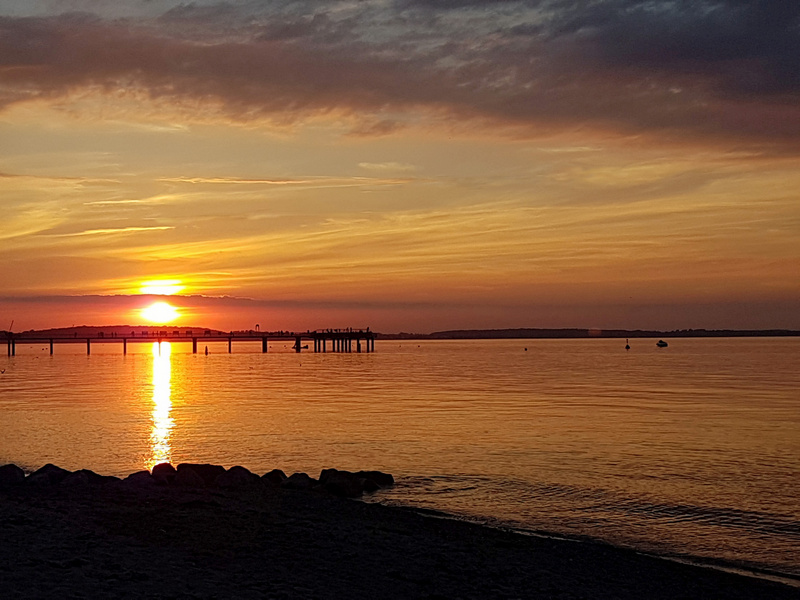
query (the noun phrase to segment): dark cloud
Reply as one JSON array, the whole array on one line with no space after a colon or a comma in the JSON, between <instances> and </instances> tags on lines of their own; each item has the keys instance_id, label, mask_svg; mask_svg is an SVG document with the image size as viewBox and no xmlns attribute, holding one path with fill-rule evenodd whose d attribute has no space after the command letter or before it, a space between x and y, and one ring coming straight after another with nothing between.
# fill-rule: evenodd
<instances>
[{"instance_id":1,"label":"dark cloud","mask_svg":"<svg viewBox=\"0 0 800 600\"><path fill-rule=\"evenodd\" d=\"M362 119L355 129L360 135L390 133L402 123L396 114L411 110L435 114L437 119L503 124L521 136L567 128L587 128L704 141L735 140L745 144L799 149L800 129L800 3L772 0L617 0L573 2L565 0L517 1L453 1L399 0L395 5L306 2L181 5L152 20L111 20L85 14L68 14L44 18L0 18L0 106L38 98L57 98L87 85L114 92L131 88L154 97L189 103L213 102L238 119L277 115L289 119L326 111L347 112Z\"/></svg>"}]
</instances>

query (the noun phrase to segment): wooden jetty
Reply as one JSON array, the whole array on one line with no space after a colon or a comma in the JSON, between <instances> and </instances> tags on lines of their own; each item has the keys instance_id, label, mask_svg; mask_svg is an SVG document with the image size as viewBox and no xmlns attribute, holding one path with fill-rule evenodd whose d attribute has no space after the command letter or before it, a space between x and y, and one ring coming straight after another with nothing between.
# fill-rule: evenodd
<instances>
[{"instance_id":1,"label":"wooden jetty","mask_svg":"<svg viewBox=\"0 0 800 600\"><path fill-rule=\"evenodd\" d=\"M118 331L104 332L101 327L90 333L49 335L45 332L27 332L21 333L3 332L6 338L9 356L16 356L16 347L20 344L49 344L50 355L54 354L54 347L58 344L85 344L87 355L91 354L92 343L122 343L123 354L127 354L128 343L159 342L192 342L192 353L197 353L198 341L212 342L227 341L228 353L232 353L233 343L238 342L249 342L260 341L262 353L268 353L268 341L292 341L294 350L298 353L310 347L303 342L312 341L314 353L349 353L374 352L376 334L369 330L349 328L308 331L303 333L282 331L275 332L243 331L224 332L215 330L193 329L147 329L123 334Z\"/></svg>"}]
</instances>

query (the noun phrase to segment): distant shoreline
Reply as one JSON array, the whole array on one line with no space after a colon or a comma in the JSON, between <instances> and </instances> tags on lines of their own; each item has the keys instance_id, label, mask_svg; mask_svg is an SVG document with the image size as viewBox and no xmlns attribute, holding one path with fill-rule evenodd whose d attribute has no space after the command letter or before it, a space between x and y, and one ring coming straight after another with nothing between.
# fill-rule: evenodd
<instances>
[{"instance_id":1,"label":"distant shoreline","mask_svg":"<svg viewBox=\"0 0 800 600\"><path fill-rule=\"evenodd\" d=\"M403 333L393 334L377 334L378 339L440 340L481 339L557 339L650 338L703 338L712 337L716 338L729 337L793 337L800 336L800 331L780 329L760 330L718 330L696 329L666 331L654 330L586 329L569 328L557 329L544 329L521 328L515 329L467 330L454 330L434 332L429 334Z\"/></svg>"},{"instance_id":2,"label":"distant shoreline","mask_svg":"<svg viewBox=\"0 0 800 600\"><path fill-rule=\"evenodd\" d=\"M689 338L775 337L800 337L800 330L778 329L745 330L723 329L640 330L581 328L508 328L506 329L474 329L438 331L430 333L388 333L374 332L377 340L475 340L498 339L550 339ZM121 337L128 334L141 336L144 331L152 332L174 330L178 333L186 331L204 332L205 336L217 337L248 334L268 337L297 335L286 330L274 331L233 330L229 332L202 327L174 326L108 325L110 326L83 326L64 328L56 328L18 332L0 331L0 339L7 339L12 335L17 338L21 337L38 339L93 336L103 332Z\"/></svg>"}]
</instances>

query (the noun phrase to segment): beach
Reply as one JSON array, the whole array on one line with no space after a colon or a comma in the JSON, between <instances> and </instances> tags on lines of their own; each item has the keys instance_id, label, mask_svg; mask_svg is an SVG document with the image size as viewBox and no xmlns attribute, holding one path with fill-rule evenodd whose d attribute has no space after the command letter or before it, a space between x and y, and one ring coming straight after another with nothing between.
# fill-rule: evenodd
<instances>
[{"instance_id":1,"label":"beach","mask_svg":"<svg viewBox=\"0 0 800 600\"><path fill-rule=\"evenodd\" d=\"M0 588L8 598L336 598L350 597L415 598L631 598L668 598L787 599L800 597L800 590L780 583L678 563L603 544L536 537L446 518L443 514L367 503L317 490L288 489L262 482L228 488L146 484L131 480L74 478L46 485L22 483L0 487Z\"/></svg>"}]
</instances>

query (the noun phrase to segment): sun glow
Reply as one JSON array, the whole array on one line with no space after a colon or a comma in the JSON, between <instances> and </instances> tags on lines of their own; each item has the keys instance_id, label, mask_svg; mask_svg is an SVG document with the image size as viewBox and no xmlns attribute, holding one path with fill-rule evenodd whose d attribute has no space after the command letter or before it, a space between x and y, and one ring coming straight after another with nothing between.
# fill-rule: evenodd
<instances>
[{"instance_id":1,"label":"sun glow","mask_svg":"<svg viewBox=\"0 0 800 600\"><path fill-rule=\"evenodd\" d=\"M176 308L165 302L157 302L145 308L141 309L140 314L145 320L155 324L167 324L172 322L179 317L179 310Z\"/></svg>"},{"instance_id":2,"label":"sun glow","mask_svg":"<svg viewBox=\"0 0 800 600\"><path fill-rule=\"evenodd\" d=\"M176 279L169 280L155 280L142 282L140 288L140 294L157 295L174 295L179 293L183 290L185 286L181 285L181 281Z\"/></svg>"}]
</instances>

